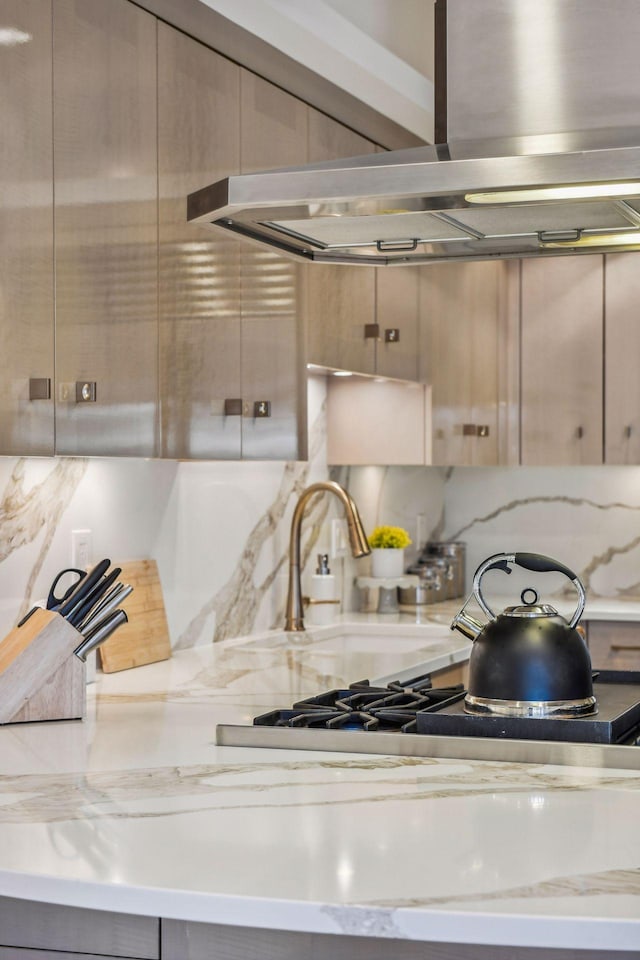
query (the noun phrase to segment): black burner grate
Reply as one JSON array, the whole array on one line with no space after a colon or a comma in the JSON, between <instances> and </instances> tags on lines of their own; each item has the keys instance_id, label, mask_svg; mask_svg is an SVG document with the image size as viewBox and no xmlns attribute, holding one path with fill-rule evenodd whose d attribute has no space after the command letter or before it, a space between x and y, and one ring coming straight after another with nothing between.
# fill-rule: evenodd
<instances>
[{"instance_id":1,"label":"black burner grate","mask_svg":"<svg viewBox=\"0 0 640 960\"><path fill-rule=\"evenodd\" d=\"M394 681L385 686L374 686L366 679L352 684L348 688L334 689L294 703L292 708L275 710L255 718L253 724L261 726L299 727L369 731L389 731L449 736L472 736L511 739L612 744L640 744L640 672L624 671L602 671L594 676L594 692L598 705L598 713L593 716L570 718L512 718L468 715L463 711L465 691L462 684L445 688L433 688L431 675L422 675L403 682Z\"/></svg>"}]
</instances>

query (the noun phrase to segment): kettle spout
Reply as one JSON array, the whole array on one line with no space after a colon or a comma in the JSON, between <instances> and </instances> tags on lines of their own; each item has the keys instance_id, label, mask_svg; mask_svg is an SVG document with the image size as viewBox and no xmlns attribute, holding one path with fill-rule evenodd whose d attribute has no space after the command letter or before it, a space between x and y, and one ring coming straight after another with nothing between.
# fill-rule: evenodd
<instances>
[{"instance_id":1,"label":"kettle spout","mask_svg":"<svg viewBox=\"0 0 640 960\"><path fill-rule=\"evenodd\" d=\"M451 624L451 630L456 630L468 639L474 641L478 636L484 627L484 624L465 612L465 607L455 617Z\"/></svg>"}]
</instances>

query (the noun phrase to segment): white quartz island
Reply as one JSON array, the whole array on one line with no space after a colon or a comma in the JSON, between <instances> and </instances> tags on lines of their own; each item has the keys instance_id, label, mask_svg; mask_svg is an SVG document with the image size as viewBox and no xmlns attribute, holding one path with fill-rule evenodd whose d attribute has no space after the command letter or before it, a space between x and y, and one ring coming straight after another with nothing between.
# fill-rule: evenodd
<instances>
[{"instance_id":1,"label":"white quartz island","mask_svg":"<svg viewBox=\"0 0 640 960\"><path fill-rule=\"evenodd\" d=\"M367 677L372 680L423 663L436 670L466 659L468 646L443 623L404 624L401 618L359 617L351 622L298 635L268 634L175 653L170 661L100 678L90 689L86 721L15 725L0 729L0 897L162 919L171 944L161 956L199 958L196 933L216 924L265 937L261 950L233 945L227 956L293 958L291 943L277 937L316 936L313 947L301 942L300 956L519 958L533 956L574 957L640 956L640 772L526 764L222 747L216 746L216 723L250 723L253 716L311 694ZM358 947L353 953L335 951L343 941ZM0 959L5 942L0 911ZM323 954L320 944L328 940L335 948ZM184 954L176 943L192 944Z\"/></svg>"}]
</instances>

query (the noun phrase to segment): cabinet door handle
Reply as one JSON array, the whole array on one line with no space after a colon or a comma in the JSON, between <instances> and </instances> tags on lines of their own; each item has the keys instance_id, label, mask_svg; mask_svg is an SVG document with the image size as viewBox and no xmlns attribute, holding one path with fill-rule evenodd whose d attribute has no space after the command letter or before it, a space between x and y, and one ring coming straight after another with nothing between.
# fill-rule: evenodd
<instances>
[{"instance_id":1,"label":"cabinet door handle","mask_svg":"<svg viewBox=\"0 0 640 960\"><path fill-rule=\"evenodd\" d=\"M40 400L47 400L51 399L51 378L29 378L29 401Z\"/></svg>"},{"instance_id":2,"label":"cabinet door handle","mask_svg":"<svg viewBox=\"0 0 640 960\"><path fill-rule=\"evenodd\" d=\"M253 410L253 414L254 418L264 418L271 417L271 401L267 400L254 401Z\"/></svg>"},{"instance_id":3,"label":"cabinet door handle","mask_svg":"<svg viewBox=\"0 0 640 960\"><path fill-rule=\"evenodd\" d=\"M224 416L243 416L243 400L240 398L233 398L231 399L225 399L224 404Z\"/></svg>"},{"instance_id":4,"label":"cabinet door handle","mask_svg":"<svg viewBox=\"0 0 640 960\"><path fill-rule=\"evenodd\" d=\"M632 427L631 425L627 425L624 430L624 435L626 439L629 439L632 435Z\"/></svg>"},{"instance_id":5,"label":"cabinet door handle","mask_svg":"<svg viewBox=\"0 0 640 960\"><path fill-rule=\"evenodd\" d=\"M582 425L578 426L576 430L576 434L575 434L577 439L582 439L584 436L584 429Z\"/></svg>"},{"instance_id":6,"label":"cabinet door handle","mask_svg":"<svg viewBox=\"0 0 640 960\"><path fill-rule=\"evenodd\" d=\"M378 323L373 323L369 324L364 324L364 335L365 339L371 339L380 340L380 327Z\"/></svg>"},{"instance_id":7,"label":"cabinet door handle","mask_svg":"<svg viewBox=\"0 0 640 960\"><path fill-rule=\"evenodd\" d=\"M610 648L612 652L627 651L640 652L640 644L611 644Z\"/></svg>"},{"instance_id":8,"label":"cabinet door handle","mask_svg":"<svg viewBox=\"0 0 640 960\"><path fill-rule=\"evenodd\" d=\"M97 402L97 383L94 381L78 381L76 384L76 402L80 403Z\"/></svg>"},{"instance_id":9,"label":"cabinet door handle","mask_svg":"<svg viewBox=\"0 0 640 960\"><path fill-rule=\"evenodd\" d=\"M490 437L490 425L482 425L466 423L462 425L462 432L463 436L476 436L482 438Z\"/></svg>"}]
</instances>

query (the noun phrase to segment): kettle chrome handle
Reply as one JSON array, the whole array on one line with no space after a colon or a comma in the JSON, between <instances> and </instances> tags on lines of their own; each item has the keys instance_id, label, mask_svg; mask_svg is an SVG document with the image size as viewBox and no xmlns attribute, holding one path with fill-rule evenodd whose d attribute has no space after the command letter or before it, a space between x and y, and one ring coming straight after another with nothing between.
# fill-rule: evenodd
<instances>
[{"instance_id":1,"label":"kettle chrome handle","mask_svg":"<svg viewBox=\"0 0 640 960\"><path fill-rule=\"evenodd\" d=\"M535 572L559 572L565 575L573 584L578 594L578 604L569 624L571 628L575 627L582 615L585 606L586 596L583 584L575 573L568 567L552 558L533 553L520 552L509 554L496 554L484 561L476 570L473 580L473 594L478 604L488 617L495 620L495 615L482 596L480 583L483 576L489 569L503 569L508 575L512 572L508 564L515 564Z\"/></svg>"}]
</instances>

